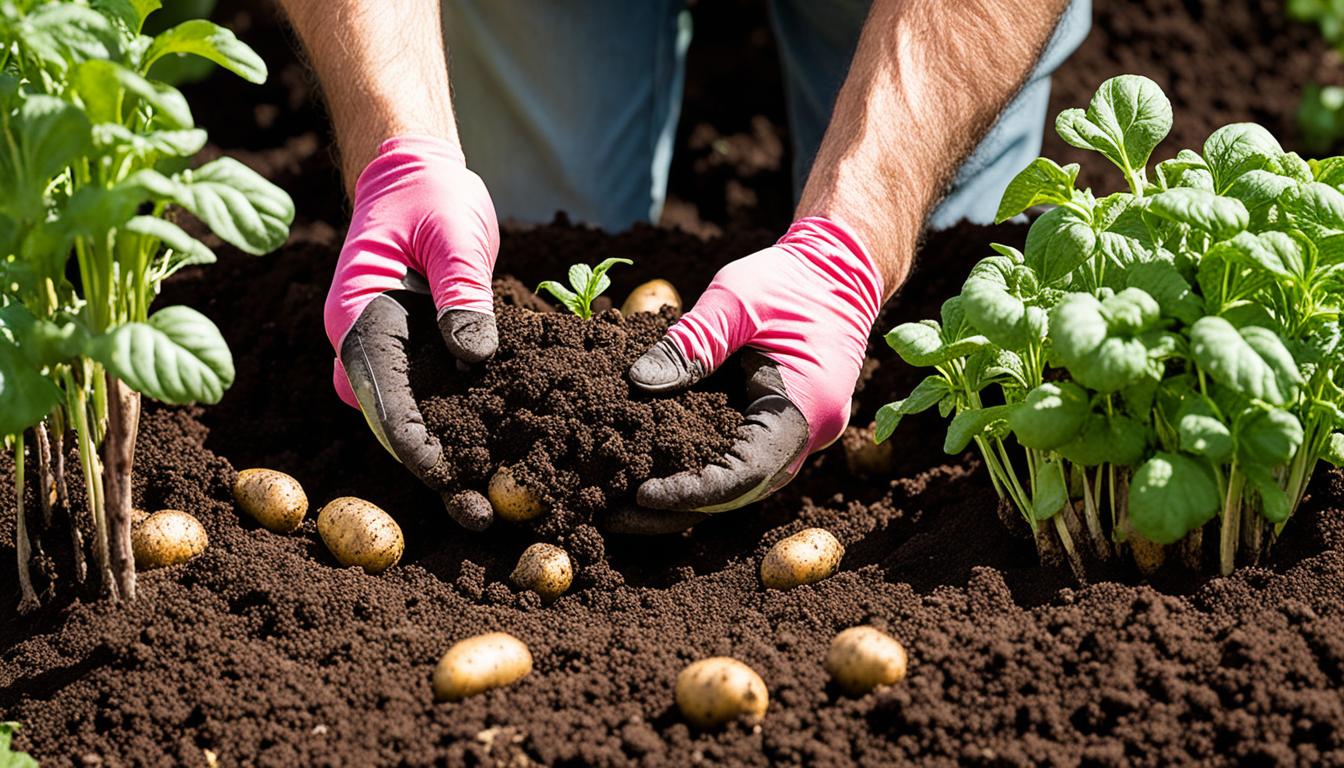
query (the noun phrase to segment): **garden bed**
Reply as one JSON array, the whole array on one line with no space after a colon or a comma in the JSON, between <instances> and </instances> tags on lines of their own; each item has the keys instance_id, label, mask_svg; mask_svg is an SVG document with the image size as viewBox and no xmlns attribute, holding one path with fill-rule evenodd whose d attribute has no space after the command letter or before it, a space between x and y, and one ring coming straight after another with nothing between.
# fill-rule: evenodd
<instances>
[{"instance_id":1,"label":"garden bed","mask_svg":"<svg viewBox=\"0 0 1344 768\"><path fill-rule=\"evenodd\" d=\"M1344 758L1344 478L1323 470L1269 561L1226 578L1205 578L1169 567L1144 584L1130 571L1093 586L1077 587L1066 571L1041 569L1031 541L1004 533L987 475L971 456L942 456L936 415L911 416L896 433L896 465L888 477L855 477L838 445L810 461L793 484L759 505L703 523L686 535L654 539L606 536L579 524L566 543L607 578L585 581L549 607L507 585L508 572L537 531L498 524L483 534L466 533L448 521L437 494L411 479L330 390L331 355L322 332L321 306L340 239L341 207L300 73L278 65L252 134L210 125L213 135L294 192L301 222L284 252L260 261L222 248L220 266L177 278L164 300L191 304L219 324L236 356L237 380L220 405L207 409L148 408L137 449L137 504L188 509L204 523L212 545L182 567L142 574L139 600L129 608L84 600L19 619L13 568L0 568L0 720L22 721L18 742L48 765L205 764L207 749L224 765L400 764L893 764L909 761L1009 764L1324 763ZM1302 80L1251 43L1287 39L1321 55L1309 29L1286 25L1275 3L1254 3L1249 13L1215 13L1216 3L1098 3L1098 29L1060 80L1056 105L1079 105L1102 78L1122 70L1147 73L1169 90L1190 135L1200 137L1234 116L1259 119L1289 137L1283 96ZM769 243L778 209L747 209L715 240L645 226L614 236L567 224L505 233L499 267L498 296L560 276L569 264L629 256L637 265L612 271L615 298L649 277L669 277L690 304L719 265ZM314 506L347 493L367 498L392 513L404 528L407 549L400 565L376 578L334 563L317 536L313 515L295 535L274 535L241 516L228 497L234 470L255 465L285 470L302 481ZM1025 227L964 227L928 238L915 276L879 320L856 400L856 422L905 392L921 377L886 349L880 334L898 322L932 316L992 240L1021 246ZM687 661L729 654L756 668L770 689L771 707L762 725L702 733L686 727L672 703L672 680ZM457 639L493 629L511 632L531 646L536 669L516 685L454 704L434 703L429 679L436 659ZM910 652L910 675L902 684L854 699L829 686L821 662L833 634L856 623L873 623L899 638ZM809 525L830 529L848 550L836 577L788 592L762 590L755 571L768 545ZM1167 48L1126 55L1143 28L1162 40L1183 40L1200 27L1227 47L1181 71ZM1250 46L1257 68L1240 95L1265 95L1217 111L1208 85ZM0 490L0 562L11 562L13 497L7 482ZM255 10L243 39L274 34ZM726 135L743 130L730 114L720 122ZM1165 54L1171 73L1150 70Z\"/></svg>"}]
</instances>

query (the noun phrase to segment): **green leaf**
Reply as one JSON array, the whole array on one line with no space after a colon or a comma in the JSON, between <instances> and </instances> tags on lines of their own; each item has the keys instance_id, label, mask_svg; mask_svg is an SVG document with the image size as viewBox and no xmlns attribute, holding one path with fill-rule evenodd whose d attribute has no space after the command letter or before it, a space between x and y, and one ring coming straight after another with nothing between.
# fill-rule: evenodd
<instances>
[{"instance_id":1,"label":"green leaf","mask_svg":"<svg viewBox=\"0 0 1344 768\"><path fill-rule=\"evenodd\" d=\"M1239 330L1222 317L1208 316L1196 321L1190 332L1191 352L1197 364L1217 382L1246 397L1258 399L1276 405L1284 405L1295 399L1303 381L1292 356L1274 332L1257 326L1246 327Z\"/></svg>"},{"instance_id":2,"label":"green leaf","mask_svg":"<svg viewBox=\"0 0 1344 768\"><path fill-rule=\"evenodd\" d=\"M1291 179L1268 171L1256 170L1239 176L1225 192L1226 196L1240 200L1247 209L1250 216L1251 226L1262 225L1266 223L1271 207L1287 189L1296 187L1298 183Z\"/></svg>"},{"instance_id":3,"label":"green leaf","mask_svg":"<svg viewBox=\"0 0 1344 768\"><path fill-rule=\"evenodd\" d=\"M1182 187L1206 190L1210 192L1215 191L1213 176L1204 160L1199 154L1187 149L1182 149L1176 157L1159 163L1155 167L1155 174L1160 189Z\"/></svg>"},{"instance_id":4,"label":"green leaf","mask_svg":"<svg viewBox=\"0 0 1344 768\"><path fill-rule=\"evenodd\" d=\"M1126 287L1142 290L1156 301L1163 316L1175 318L1187 324L1191 324L1204 314L1203 303L1173 264L1161 261L1135 263L1125 273Z\"/></svg>"},{"instance_id":5,"label":"green leaf","mask_svg":"<svg viewBox=\"0 0 1344 768\"><path fill-rule=\"evenodd\" d=\"M1078 293L1066 295L1052 310L1050 325L1054 350L1076 381L1085 386L1103 393L1117 392L1139 381L1149 371L1149 355L1147 345L1136 335L1149 329L1158 319L1159 309L1156 302L1141 291L1130 288L1101 302L1090 295Z\"/></svg>"},{"instance_id":6,"label":"green leaf","mask_svg":"<svg viewBox=\"0 0 1344 768\"><path fill-rule=\"evenodd\" d=\"M1278 200L1279 207L1283 210L1290 225L1300 230L1314 241L1344 232L1344 194L1333 187L1317 182L1299 184L1284 191Z\"/></svg>"},{"instance_id":7,"label":"green leaf","mask_svg":"<svg viewBox=\"0 0 1344 768\"><path fill-rule=\"evenodd\" d=\"M1157 84L1145 77L1134 75L1121 75L1105 81L1094 96L1086 112L1076 109L1065 110L1056 119L1056 130L1066 142L1076 147L1097 150L1129 175L1135 175L1145 167L1152 152L1170 130L1172 123L1172 112L1170 103Z\"/></svg>"},{"instance_id":8,"label":"green leaf","mask_svg":"<svg viewBox=\"0 0 1344 768\"><path fill-rule=\"evenodd\" d=\"M957 414L949 426L944 445L945 452L949 454L957 454L965 450L973 439L986 433L998 422L1006 422L1012 406L1000 405L983 408L965 410Z\"/></svg>"},{"instance_id":9,"label":"green leaf","mask_svg":"<svg viewBox=\"0 0 1344 768\"><path fill-rule=\"evenodd\" d=\"M191 111L184 96L172 86L147 80L138 73L113 61L94 60L81 63L71 70L69 90L81 102L91 122L121 124L128 110L134 109L137 103L152 108L158 124L169 129L189 129L195 126Z\"/></svg>"},{"instance_id":10,"label":"green leaf","mask_svg":"<svg viewBox=\"0 0 1344 768\"><path fill-rule=\"evenodd\" d=\"M1334 432L1328 438L1322 450L1320 458L1337 467L1344 467L1344 433Z\"/></svg>"},{"instance_id":11,"label":"green leaf","mask_svg":"<svg viewBox=\"0 0 1344 768\"><path fill-rule=\"evenodd\" d=\"M1231 454L1233 447L1233 440L1230 428L1220 420L1211 406L1203 397L1196 394L1186 398L1182 403L1176 422L1181 450L1203 457L1215 463L1220 463Z\"/></svg>"},{"instance_id":12,"label":"green leaf","mask_svg":"<svg viewBox=\"0 0 1344 768\"><path fill-rule=\"evenodd\" d=\"M131 33L136 34L140 33L143 27L144 21L150 14L161 7L161 2L157 0L92 0L91 5L105 15L117 19L123 23Z\"/></svg>"},{"instance_id":13,"label":"green leaf","mask_svg":"<svg viewBox=\"0 0 1344 768\"><path fill-rule=\"evenodd\" d=\"M5 136L10 144L8 151L0 152L0 187L6 191L0 198L0 210L10 214L20 221L31 222L42 215L44 191L52 178L89 147L91 126L88 119L77 107L57 98L39 95L25 97L15 114L0 114Z\"/></svg>"},{"instance_id":14,"label":"green leaf","mask_svg":"<svg viewBox=\"0 0 1344 768\"><path fill-rule=\"evenodd\" d=\"M1238 459L1245 464L1256 464L1274 468L1291 460L1301 446L1304 438L1303 427L1295 414L1276 408L1256 408L1238 420L1236 436Z\"/></svg>"},{"instance_id":15,"label":"green leaf","mask_svg":"<svg viewBox=\"0 0 1344 768\"><path fill-rule=\"evenodd\" d=\"M15 30L15 38L50 70L56 73L64 73L69 66L91 59L116 59L120 57L120 44L118 32L109 18L87 6L68 2L53 2L38 6L23 17Z\"/></svg>"},{"instance_id":16,"label":"green leaf","mask_svg":"<svg viewBox=\"0 0 1344 768\"><path fill-rule=\"evenodd\" d=\"M1070 501L1061 464L1057 461L1046 461L1038 466L1035 478L1035 487L1032 503L1032 515L1038 521L1048 520L1063 509Z\"/></svg>"},{"instance_id":17,"label":"green leaf","mask_svg":"<svg viewBox=\"0 0 1344 768\"><path fill-rule=\"evenodd\" d=\"M1044 285L1053 285L1064 281L1075 269L1088 261L1096 244L1096 235L1090 223L1080 218L1076 212L1066 208L1056 208L1039 217L1030 227L1024 249L1025 265L1034 271L1040 283Z\"/></svg>"},{"instance_id":18,"label":"green leaf","mask_svg":"<svg viewBox=\"0 0 1344 768\"><path fill-rule=\"evenodd\" d=\"M1086 391L1071 382L1046 382L1031 390L1020 404L1012 410L1008 418L1008 425L1024 447L1040 450L1052 450L1075 439L1081 432L1090 412L1090 402Z\"/></svg>"},{"instance_id":19,"label":"green leaf","mask_svg":"<svg viewBox=\"0 0 1344 768\"><path fill-rule=\"evenodd\" d=\"M1155 194L1147 199L1146 208L1147 212L1169 221L1184 224L1209 233L1217 240L1222 240L1246 229L1249 224L1249 214L1242 202L1234 198L1219 196L1203 190L1183 188L1176 188Z\"/></svg>"},{"instance_id":20,"label":"green leaf","mask_svg":"<svg viewBox=\"0 0 1344 768\"><path fill-rule=\"evenodd\" d=\"M119 151L143 159L156 155L179 157L191 157L203 148L207 140L206 131L198 129L149 131L144 133L135 133L120 125L112 123L100 123L92 127L93 144L102 152Z\"/></svg>"},{"instance_id":21,"label":"green leaf","mask_svg":"<svg viewBox=\"0 0 1344 768\"><path fill-rule=\"evenodd\" d=\"M0 436L17 434L41 421L62 399L61 391L23 353L14 341L0 337Z\"/></svg>"},{"instance_id":22,"label":"green leaf","mask_svg":"<svg viewBox=\"0 0 1344 768\"><path fill-rule=\"evenodd\" d=\"M89 355L134 390L168 404L217 403L233 381L235 374L231 354L217 327L201 313L184 306L172 306L157 311L144 323L128 323L89 341Z\"/></svg>"},{"instance_id":23,"label":"green leaf","mask_svg":"<svg viewBox=\"0 0 1344 768\"><path fill-rule=\"evenodd\" d=\"M907 323L897 326L885 336L886 343L908 364L918 367L930 367L940 365L950 360L962 357L988 345L990 341L982 336L973 336L957 340L949 344L944 342L941 330L935 321L923 321L916 323Z\"/></svg>"},{"instance_id":24,"label":"green leaf","mask_svg":"<svg viewBox=\"0 0 1344 768\"><path fill-rule=\"evenodd\" d=\"M203 19L193 19L182 23L155 36L145 52L141 62L141 72L148 72L150 67L163 56L173 54L191 54L205 58L233 72L249 82L262 83L267 79L267 68L264 61L248 46L237 38L230 30Z\"/></svg>"},{"instance_id":25,"label":"green leaf","mask_svg":"<svg viewBox=\"0 0 1344 768\"><path fill-rule=\"evenodd\" d=\"M1147 449L1149 431L1140 423L1124 415L1107 416L1093 413L1089 416L1080 435L1073 441L1057 449L1058 453L1070 462L1082 466L1096 466L1107 463L1123 466L1132 466L1140 460Z\"/></svg>"},{"instance_id":26,"label":"green leaf","mask_svg":"<svg viewBox=\"0 0 1344 768\"><path fill-rule=\"evenodd\" d=\"M1216 245L1210 250L1209 257L1216 259L1221 258L1236 264L1267 273L1278 279L1287 280L1305 273L1303 246L1292 236L1284 232L1269 231L1257 235L1245 232Z\"/></svg>"},{"instance_id":27,"label":"green leaf","mask_svg":"<svg viewBox=\"0 0 1344 768\"><path fill-rule=\"evenodd\" d=\"M548 292L558 300L574 314L583 317L585 308L578 295L561 284L555 281L547 280L539 284L535 293Z\"/></svg>"},{"instance_id":28,"label":"green leaf","mask_svg":"<svg viewBox=\"0 0 1344 768\"><path fill-rule=\"evenodd\" d=\"M907 398L882 406L876 414L875 442L882 442L889 438L904 416L922 412L944 400L950 394L950 387L946 379L941 376L935 375L927 377L919 383Z\"/></svg>"},{"instance_id":29,"label":"green leaf","mask_svg":"<svg viewBox=\"0 0 1344 768\"><path fill-rule=\"evenodd\" d=\"M1159 544L1173 544L1214 517L1218 513L1220 499L1218 486L1211 470L1201 462L1178 454L1159 452L1136 472L1130 483L1129 510L1130 523L1138 533Z\"/></svg>"},{"instance_id":30,"label":"green leaf","mask_svg":"<svg viewBox=\"0 0 1344 768\"><path fill-rule=\"evenodd\" d=\"M1017 266L1006 256L992 256L983 259L973 267L962 290L960 307L972 327L997 345L1011 349L1020 349L1038 342L1045 336L1047 318L1044 311L1037 307L1028 307L1023 300L1009 291L1010 281Z\"/></svg>"},{"instance_id":31,"label":"green leaf","mask_svg":"<svg viewBox=\"0 0 1344 768\"><path fill-rule=\"evenodd\" d=\"M1080 167L1076 163L1061 167L1048 158L1041 157L1034 160L1011 181L1003 194L994 222L1000 223L1038 205L1059 205L1071 202L1077 177Z\"/></svg>"},{"instance_id":32,"label":"green leaf","mask_svg":"<svg viewBox=\"0 0 1344 768\"><path fill-rule=\"evenodd\" d=\"M594 281L593 269L588 265L579 263L571 266L567 275L569 283L574 292L580 296L585 295L588 291L592 282Z\"/></svg>"},{"instance_id":33,"label":"green leaf","mask_svg":"<svg viewBox=\"0 0 1344 768\"><path fill-rule=\"evenodd\" d=\"M194 170L185 171L171 179L151 171L142 171L131 177L157 195L178 204L200 219L223 240L252 255L260 255L276 249L284 243L295 214L294 204L288 194L241 163L229 157L222 157Z\"/></svg>"},{"instance_id":34,"label":"green leaf","mask_svg":"<svg viewBox=\"0 0 1344 768\"><path fill-rule=\"evenodd\" d=\"M1221 127L1210 135L1203 145L1203 156L1213 177L1215 192L1224 194L1243 174L1253 171L1277 168L1284 153L1278 141L1265 128L1253 123L1236 123Z\"/></svg>"},{"instance_id":35,"label":"green leaf","mask_svg":"<svg viewBox=\"0 0 1344 768\"><path fill-rule=\"evenodd\" d=\"M39 768L38 762L26 753L13 750L12 745L13 734L21 727L18 722L0 722L0 768Z\"/></svg>"}]
</instances>

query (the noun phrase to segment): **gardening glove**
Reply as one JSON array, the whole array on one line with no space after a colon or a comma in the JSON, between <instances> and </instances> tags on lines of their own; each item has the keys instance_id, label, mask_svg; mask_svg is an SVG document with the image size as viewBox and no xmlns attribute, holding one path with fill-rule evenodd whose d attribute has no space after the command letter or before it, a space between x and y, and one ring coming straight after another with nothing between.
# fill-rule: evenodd
<instances>
[{"instance_id":1,"label":"gardening glove","mask_svg":"<svg viewBox=\"0 0 1344 768\"><path fill-rule=\"evenodd\" d=\"M606 521L609 530L631 533L661 533L685 529L711 514L736 509L765 497L792 480L807 456L837 440L848 422L853 391L883 296L883 282L874 261L854 233L841 223L821 216L799 219L775 245L725 266L694 306L633 364L628 373L633 384L650 393L669 393L687 388L718 368L729 355L744 347L750 401L734 443L727 453L704 468L646 481L637 489L637 508L614 511Z\"/></svg>"},{"instance_id":2,"label":"gardening glove","mask_svg":"<svg viewBox=\"0 0 1344 768\"><path fill-rule=\"evenodd\" d=\"M443 341L460 364L476 363L492 356L497 346L491 279L500 241L494 207L482 179L467 168L461 150L441 139L424 136L401 136L384 142L357 182L352 219L325 305L325 329L336 354L333 382L342 401L361 410L380 443L422 481L437 474L444 459L440 442L427 429L409 386L407 300L413 292L432 296ZM461 525L478 531L489 525L492 515L489 504L478 492L443 494L450 513Z\"/></svg>"}]
</instances>

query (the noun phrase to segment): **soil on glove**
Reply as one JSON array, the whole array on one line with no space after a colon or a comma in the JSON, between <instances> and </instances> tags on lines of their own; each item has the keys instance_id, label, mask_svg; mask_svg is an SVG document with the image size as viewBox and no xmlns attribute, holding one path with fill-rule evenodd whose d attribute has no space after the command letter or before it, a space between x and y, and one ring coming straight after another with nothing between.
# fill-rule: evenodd
<instances>
[{"instance_id":1,"label":"soil on glove","mask_svg":"<svg viewBox=\"0 0 1344 768\"><path fill-rule=\"evenodd\" d=\"M412 335L411 385L428 429L441 440L445 461L428 480L440 491L485 490L490 476L507 466L517 482L537 495L546 511L534 524L543 535L561 538L605 509L634 505L637 486L648 479L701 468L726 452L742 419L725 394L701 387L664 398L641 393L627 378L628 367L663 336L677 313L667 306L658 314L643 312L626 317L611 308L588 320L566 313L537 311L505 302L541 303L505 281L496 314L500 345L493 358L466 371L459 370L435 329Z\"/></svg>"},{"instance_id":2,"label":"soil on glove","mask_svg":"<svg viewBox=\"0 0 1344 768\"><path fill-rule=\"evenodd\" d=\"M717 517L684 535L651 539L605 536L589 524L577 526L567 544L614 578L583 581L550 606L508 585L508 573L537 531L509 525L469 534L448 521L438 495L409 476L370 436L362 418L334 396L321 308L340 241L341 202L302 68L266 49L273 70L251 129L230 96L197 100L214 138L295 191L302 221L284 252L261 260L220 247L221 264L182 272L165 291L164 302L189 302L217 322L234 350L238 381L218 406L204 409L147 408L137 449L136 502L149 509L176 507L198 516L210 536L210 548L188 564L141 574L139 602L121 607L70 594L67 572L52 566L68 538L61 511L46 531L30 495L28 520L45 547L36 572L45 607L20 617L15 569L0 565L0 719L23 722L16 744L50 766L207 765L207 750L223 765L1080 765L1279 765L1344 763L1344 475L1323 469L1269 561L1226 578L1197 577L1171 569L1142 584L1134 575L1085 587L1038 565L1032 543L1004 533L986 473L972 457L939 454L943 424L931 413L902 422L890 475L853 476L839 444L811 459L791 486L747 511ZM1304 41L1270 3L1252 2L1256 17L1221 2L1096 2L1101 33L1116 41L1108 51L1085 50L1061 72L1057 97L1066 107L1083 103L1126 46L1146 45L1141 38L1229 41L1199 46L1207 57L1147 74L1224 84L1175 92L1177 123L1201 138L1223 121L1254 117L1276 131L1299 84L1279 69L1277 37ZM523 287L562 274L569 264L632 255L637 266L612 273L615 297L653 276L672 280L689 305L720 265L769 243L777 232L729 226L713 241L645 226L614 236L560 223L503 237L500 295L527 296ZM1021 246L1021 227L963 228L927 239L914 277L878 321L855 406L855 424L866 424L880 405L905 394L921 378L881 344L880 334L896 322L932 316L992 240ZM735 655L763 675L772 701L762 725L703 732L687 727L672 704L673 682L682 665L709 655ZM338 566L315 533L315 508L340 495L364 496L396 516L408 544L401 564L376 577ZM516 685L456 703L433 703L430 680L436 659L457 639L496 629L511 632L531 646L535 670ZM859 622L877 624L904 642L911 658L905 682L858 698L829 686L821 662L833 634ZM287 470L304 484L314 508L295 534L272 534L240 514L228 496L234 469L255 466ZM827 527L847 548L837 576L787 592L762 590L756 572L768 545L807 526ZM0 458L0 563L13 564L15 505L8 459ZM238 33L248 41L277 33L254 6ZM1245 99L1246 113L1207 118L1200 110L1219 100ZM1260 63L1243 80L1211 80L1244 59ZM1178 50L1157 48L1137 65L1177 61Z\"/></svg>"}]
</instances>

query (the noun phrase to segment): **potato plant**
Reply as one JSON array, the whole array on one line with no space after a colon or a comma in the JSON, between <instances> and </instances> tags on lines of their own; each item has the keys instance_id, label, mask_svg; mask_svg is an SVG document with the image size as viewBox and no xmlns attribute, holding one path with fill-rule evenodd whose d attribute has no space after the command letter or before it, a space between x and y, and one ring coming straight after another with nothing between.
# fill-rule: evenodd
<instances>
[{"instance_id":1,"label":"potato plant","mask_svg":"<svg viewBox=\"0 0 1344 768\"><path fill-rule=\"evenodd\" d=\"M630 259L612 257L592 267L585 264L576 264L571 266L568 273L568 279L572 290L556 281L547 280L539 284L536 293L546 291L552 295L574 314L585 320L592 317L591 303L611 286L611 280L605 273L616 264L634 264Z\"/></svg>"},{"instance_id":2,"label":"potato plant","mask_svg":"<svg viewBox=\"0 0 1344 768\"><path fill-rule=\"evenodd\" d=\"M1043 552L1062 551L1082 578L1084 541L1103 558L1126 540L1137 553L1150 543L1198 556L1205 524L1217 519L1220 571L1231 572L1241 548L1252 561L1273 541L1298 507L1318 460L1340 464L1344 457L1344 393L1339 384L1344 358L1338 321L1344 283L1344 157L1309 162L1283 148L1257 124L1232 124L1214 131L1199 152L1188 149L1150 167L1150 155L1172 126L1171 105L1157 85L1142 76L1120 76L1104 82L1087 108L1060 113L1054 127L1071 146L1094 150L1120 170L1128 189L1101 198L1075 184L1079 169L1039 157L1010 182L997 214L1004 221L1037 206L1052 206L1030 226L1023 251L1001 245L971 269L960 294L944 302L939 319L898 325L886 340L908 364L933 369L906 399L884 406L878 413L875 439L886 440L904 415L936 407L950 420L944 448L955 455L974 443L996 489L1026 520Z\"/></svg>"},{"instance_id":3,"label":"potato plant","mask_svg":"<svg viewBox=\"0 0 1344 768\"><path fill-rule=\"evenodd\" d=\"M175 223L182 212L192 214L224 241L257 256L283 244L295 211L289 196L235 160L225 157L192 168L191 159L207 142L181 92L147 74L157 61L188 54L206 58L250 81L265 81L266 64L229 31L205 20L189 20L152 37L140 34L146 17L160 6L159 0L13 1L0 4L0 130L6 146L0 157L0 353L0 432L14 448L18 468L30 443L36 456L44 516L49 518L51 498L65 500L64 443L74 435L96 538L93 548L106 592L130 600L135 592L130 519L130 478L141 393L170 404L218 401L235 376L230 353L217 327L201 313L181 305L149 311L163 280L181 268L215 261L213 251ZM19 564L25 609L37 602L27 572L28 541L19 509ZM24 477L16 473L20 500Z\"/></svg>"}]
</instances>

